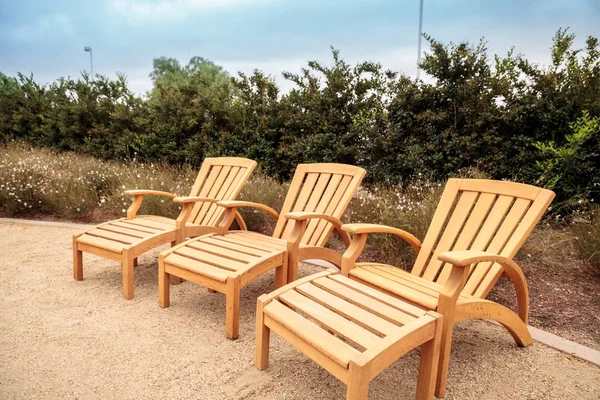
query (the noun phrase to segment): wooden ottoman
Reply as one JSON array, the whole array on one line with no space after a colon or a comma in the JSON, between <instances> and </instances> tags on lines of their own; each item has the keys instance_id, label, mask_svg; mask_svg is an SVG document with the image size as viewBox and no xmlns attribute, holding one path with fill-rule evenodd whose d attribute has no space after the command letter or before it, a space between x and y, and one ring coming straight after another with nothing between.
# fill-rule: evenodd
<instances>
[{"instance_id":1,"label":"wooden ottoman","mask_svg":"<svg viewBox=\"0 0 600 400\"><path fill-rule=\"evenodd\" d=\"M274 331L347 385L347 399L367 399L369 382L382 371L402 356L416 347L421 345L421 353L416 399L433 399L439 357L442 316L434 311L426 311L385 294L333 271L325 271L293 282L269 294L262 295L257 302L256 337L256 349L255 364L260 371L268 368L270 330Z\"/></svg>"}]
</instances>

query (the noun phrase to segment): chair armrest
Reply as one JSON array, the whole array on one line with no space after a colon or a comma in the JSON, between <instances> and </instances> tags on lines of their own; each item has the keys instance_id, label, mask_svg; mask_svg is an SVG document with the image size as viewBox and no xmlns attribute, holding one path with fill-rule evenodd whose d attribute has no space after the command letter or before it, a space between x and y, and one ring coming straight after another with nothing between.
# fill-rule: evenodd
<instances>
[{"instance_id":1,"label":"chair armrest","mask_svg":"<svg viewBox=\"0 0 600 400\"><path fill-rule=\"evenodd\" d=\"M406 241L414 250L418 254L421 247L421 242L413 235L403 230L384 225L361 223L353 223L351 224L344 224L341 229L354 235L359 235L373 233L387 233L395 235Z\"/></svg>"},{"instance_id":2,"label":"chair armrest","mask_svg":"<svg viewBox=\"0 0 600 400\"><path fill-rule=\"evenodd\" d=\"M457 267L469 267L470 265L482 262L494 262L501 266L508 277L513 282L516 291L519 317L527 324L529 309L529 296L527 282L522 270L516 262L506 257L500 255L481 251L465 250L463 251L451 251L438 254L438 259L451 264Z\"/></svg>"},{"instance_id":3,"label":"chair armrest","mask_svg":"<svg viewBox=\"0 0 600 400\"><path fill-rule=\"evenodd\" d=\"M172 193L162 191L150 190L126 190L123 194L135 196L144 195L159 195L168 197L173 199L177 197L177 195Z\"/></svg>"},{"instance_id":4,"label":"chair armrest","mask_svg":"<svg viewBox=\"0 0 600 400\"><path fill-rule=\"evenodd\" d=\"M225 200L217 202L217 205L223 207L227 209L234 209L240 207L251 207L259 209L264 211L272 217L277 221L279 217L279 213L270 207L259 203L245 201L233 200Z\"/></svg>"},{"instance_id":5,"label":"chair armrest","mask_svg":"<svg viewBox=\"0 0 600 400\"><path fill-rule=\"evenodd\" d=\"M219 200L205 197L185 197L181 196L183 197L175 197L173 200L174 202L183 204L201 202L206 202L215 203L219 202Z\"/></svg>"},{"instance_id":6,"label":"chair armrest","mask_svg":"<svg viewBox=\"0 0 600 400\"><path fill-rule=\"evenodd\" d=\"M356 260L359 256L365 246L368 234L373 233L388 233L393 234L408 242L418 255L421 248L421 242L413 235L403 230L383 225L373 224L354 223L352 224L345 224L340 228L345 231L353 234L353 235L350 245L342 257L342 274L348 276L350 269L354 268Z\"/></svg>"},{"instance_id":7,"label":"chair armrest","mask_svg":"<svg viewBox=\"0 0 600 400\"><path fill-rule=\"evenodd\" d=\"M320 213L312 212L290 212L285 215L286 219L291 219L297 221L301 221L313 219L321 219L325 220L333 225L335 230L339 233L347 248L350 244L350 235L345 231L341 229L343 225L340 220L330 215Z\"/></svg>"},{"instance_id":8,"label":"chair armrest","mask_svg":"<svg viewBox=\"0 0 600 400\"><path fill-rule=\"evenodd\" d=\"M159 195L168 197L172 199L176 198L177 195L167 192L152 190L126 190L123 194L134 196L134 199L127 211L127 219L134 219L142 203L144 195Z\"/></svg>"}]
</instances>

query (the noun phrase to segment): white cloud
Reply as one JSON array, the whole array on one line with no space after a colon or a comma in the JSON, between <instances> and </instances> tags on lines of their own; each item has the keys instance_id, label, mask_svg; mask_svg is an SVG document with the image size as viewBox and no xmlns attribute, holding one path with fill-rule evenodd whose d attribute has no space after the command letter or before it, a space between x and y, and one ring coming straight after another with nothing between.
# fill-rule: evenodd
<instances>
[{"instance_id":1,"label":"white cloud","mask_svg":"<svg viewBox=\"0 0 600 400\"><path fill-rule=\"evenodd\" d=\"M236 6L250 5L268 0L111 0L110 7L113 11L124 16L132 22L136 20L141 20L171 18L179 18L195 12L208 11L230 8Z\"/></svg>"},{"instance_id":2,"label":"white cloud","mask_svg":"<svg viewBox=\"0 0 600 400\"><path fill-rule=\"evenodd\" d=\"M64 36L71 36L74 32L74 28L71 19L66 15L58 13L54 13L40 17L34 21L19 25L14 28L11 33L14 39L18 41L35 41L49 37Z\"/></svg>"}]
</instances>

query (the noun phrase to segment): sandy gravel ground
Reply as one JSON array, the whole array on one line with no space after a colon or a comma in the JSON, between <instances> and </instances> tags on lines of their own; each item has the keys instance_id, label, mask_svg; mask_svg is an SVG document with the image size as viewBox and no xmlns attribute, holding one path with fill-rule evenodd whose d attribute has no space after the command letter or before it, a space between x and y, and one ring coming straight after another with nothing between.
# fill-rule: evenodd
<instances>
[{"instance_id":1,"label":"sandy gravel ground","mask_svg":"<svg viewBox=\"0 0 600 400\"><path fill-rule=\"evenodd\" d=\"M77 282L72 279L71 235L79 229L0 223L0 399L70 399L343 399L345 394L345 386L274 334L272 342L270 368L261 373L253 365L254 339L254 310L256 298L262 293L271 290L273 276L269 274L256 281L243 291L241 313L241 338L235 342L224 338L224 296L188 282L173 288L171 307L164 310L157 305L157 250L141 257L135 280L135 300L128 301L121 298L121 272L115 262L84 254L84 281ZM600 399L600 368L596 367L537 343L525 349L518 348L502 328L483 321L463 323L456 330L446 399ZM370 386L370 399L414 399L419 351L412 351L378 376ZM317 271L316 267L301 267L302 276Z\"/></svg>"}]
</instances>

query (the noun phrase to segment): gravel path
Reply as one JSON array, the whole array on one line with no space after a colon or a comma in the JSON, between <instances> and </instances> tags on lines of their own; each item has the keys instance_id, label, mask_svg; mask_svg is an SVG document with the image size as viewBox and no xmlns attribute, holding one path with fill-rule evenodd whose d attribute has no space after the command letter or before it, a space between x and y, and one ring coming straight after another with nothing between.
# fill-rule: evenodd
<instances>
[{"instance_id":1,"label":"gravel path","mask_svg":"<svg viewBox=\"0 0 600 400\"><path fill-rule=\"evenodd\" d=\"M135 299L128 301L121 298L121 272L116 262L84 255L84 281L77 282L72 279L71 235L78 229L0 223L0 279L3 283L0 290L0 398L13 399L49 398L196 399L342 399L345 393L345 386L274 334L272 341L270 368L263 372L256 371L253 364L254 341L254 309L257 296L272 289L272 274L264 276L242 291L240 340L231 342L224 337L224 296L190 283L172 287L171 308L161 309L157 304L157 251L152 251L141 257L135 278ZM500 327L484 321L471 321L458 326L456 330L446 399L600 399L600 368L537 343L525 349L516 346L508 333ZM378 376L370 386L370 399L414 398L418 360L418 353L414 350ZM301 276L318 271L317 267L303 266Z\"/></svg>"}]
</instances>

